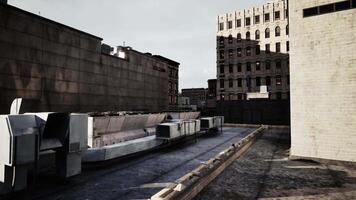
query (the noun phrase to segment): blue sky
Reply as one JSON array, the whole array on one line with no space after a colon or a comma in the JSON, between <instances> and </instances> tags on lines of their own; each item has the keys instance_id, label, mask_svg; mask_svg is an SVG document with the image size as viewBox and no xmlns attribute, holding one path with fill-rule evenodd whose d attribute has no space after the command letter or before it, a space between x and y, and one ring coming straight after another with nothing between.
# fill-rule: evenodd
<instances>
[{"instance_id":1,"label":"blue sky","mask_svg":"<svg viewBox=\"0 0 356 200\"><path fill-rule=\"evenodd\" d=\"M207 80L216 77L216 62L215 45L216 21L217 15L258 5L266 2L266 0L148 0L62 0L58 1L52 0L8 0L9 4L59 22L98 36L104 38L104 42L113 46L123 45L124 40L127 45L139 51L152 53L161 55L177 61L181 63L179 89L188 88L207 87Z\"/></svg>"}]
</instances>

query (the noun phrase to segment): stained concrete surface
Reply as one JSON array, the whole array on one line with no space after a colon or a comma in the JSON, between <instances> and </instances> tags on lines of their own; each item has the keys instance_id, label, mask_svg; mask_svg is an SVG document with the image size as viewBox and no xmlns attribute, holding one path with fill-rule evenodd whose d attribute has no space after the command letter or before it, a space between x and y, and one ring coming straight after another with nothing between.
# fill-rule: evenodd
<instances>
[{"instance_id":1,"label":"stained concrete surface","mask_svg":"<svg viewBox=\"0 0 356 200\"><path fill-rule=\"evenodd\" d=\"M283 199L281 200L298 199L356 199L356 170L355 166L343 164L320 164L315 162L305 161L289 161L288 159L290 144L290 135L288 132L280 134L270 132L265 134L262 138L258 140L246 154L235 162L229 167L201 193L196 198L196 200L249 199Z\"/></svg>"},{"instance_id":2,"label":"stained concrete surface","mask_svg":"<svg viewBox=\"0 0 356 200\"><path fill-rule=\"evenodd\" d=\"M172 147L129 160L122 160L117 162L100 164L100 166L91 166L84 170L82 174L78 176L65 181L56 180L51 177L42 177L34 190L23 192L4 199L30 199L71 200L94 200L98 199L102 200L133 199L147 199L162 189L169 183L174 181L197 167L203 162L208 160L231 145L244 137L254 129L230 128L224 128L224 134L208 136L198 138L198 143L190 142Z\"/></svg>"}]
</instances>

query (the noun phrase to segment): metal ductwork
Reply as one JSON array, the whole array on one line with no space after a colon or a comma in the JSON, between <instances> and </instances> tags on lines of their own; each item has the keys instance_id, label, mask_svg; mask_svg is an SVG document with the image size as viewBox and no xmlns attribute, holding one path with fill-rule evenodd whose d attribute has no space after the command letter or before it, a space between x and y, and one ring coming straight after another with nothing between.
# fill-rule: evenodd
<instances>
[{"instance_id":1,"label":"metal ductwork","mask_svg":"<svg viewBox=\"0 0 356 200\"><path fill-rule=\"evenodd\" d=\"M34 180L37 174L37 170L40 170L38 164L42 155L54 152L56 161L56 169L57 173L60 177L67 178L81 173L81 153L87 149L87 132L88 116L84 114L52 113L38 113L36 114L10 115L0 115L0 180L1 186L4 186L5 190L16 191L26 189L28 184L32 184L27 180Z\"/></svg>"}]
</instances>

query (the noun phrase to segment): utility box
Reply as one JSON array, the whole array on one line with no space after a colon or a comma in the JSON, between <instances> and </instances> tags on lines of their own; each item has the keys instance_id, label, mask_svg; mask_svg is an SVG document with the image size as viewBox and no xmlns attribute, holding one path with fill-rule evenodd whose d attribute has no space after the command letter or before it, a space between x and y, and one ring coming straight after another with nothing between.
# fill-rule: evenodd
<instances>
[{"instance_id":1,"label":"utility box","mask_svg":"<svg viewBox=\"0 0 356 200\"><path fill-rule=\"evenodd\" d=\"M205 130L209 130L218 131L218 129L222 127L224 123L224 117L222 116L215 116L213 117L201 118L201 129Z\"/></svg>"},{"instance_id":2,"label":"utility box","mask_svg":"<svg viewBox=\"0 0 356 200\"><path fill-rule=\"evenodd\" d=\"M0 182L4 184L7 188L11 188L15 190L15 191L25 189L27 186L27 173L32 164L36 161L37 151L36 144L39 133L37 124L35 116L17 115L1 115L0 118Z\"/></svg>"},{"instance_id":3,"label":"utility box","mask_svg":"<svg viewBox=\"0 0 356 200\"><path fill-rule=\"evenodd\" d=\"M172 123L167 123L159 124L156 128L156 138L159 139L175 139L180 137L183 136L182 133L182 122L174 122Z\"/></svg>"},{"instance_id":4,"label":"utility box","mask_svg":"<svg viewBox=\"0 0 356 200\"><path fill-rule=\"evenodd\" d=\"M183 124L184 135L193 135L198 132L200 131L200 120L190 120L188 121L184 121L182 122Z\"/></svg>"},{"instance_id":5,"label":"utility box","mask_svg":"<svg viewBox=\"0 0 356 200\"><path fill-rule=\"evenodd\" d=\"M28 184L28 177L32 176L36 176L36 173L29 173L29 171L36 172L39 168L38 164L43 155L55 154L57 175L67 178L81 173L81 164L82 152L87 149L88 116L84 114L54 113L31 113L22 115L0 115L0 181L0 185L4 191L16 191L26 189Z\"/></svg>"}]
</instances>

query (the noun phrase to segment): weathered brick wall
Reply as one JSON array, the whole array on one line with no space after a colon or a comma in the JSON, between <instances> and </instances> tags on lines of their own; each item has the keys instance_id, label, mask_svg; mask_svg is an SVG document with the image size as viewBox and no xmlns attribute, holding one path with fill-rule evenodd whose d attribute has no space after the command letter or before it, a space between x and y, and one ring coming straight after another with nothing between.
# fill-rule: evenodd
<instances>
[{"instance_id":1,"label":"weathered brick wall","mask_svg":"<svg viewBox=\"0 0 356 200\"><path fill-rule=\"evenodd\" d=\"M128 52L128 61L115 57L101 54L101 38L96 37L57 23L23 11L10 6L0 4L0 113L8 113L11 102L16 96L34 100L26 111L60 111L79 112L121 110L137 110L158 111L166 109L168 102L168 65L157 60L148 55L133 51ZM153 70L153 65L166 70Z\"/></svg>"},{"instance_id":2,"label":"weathered brick wall","mask_svg":"<svg viewBox=\"0 0 356 200\"><path fill-rule=\"evenodd\" d=\"M291 51L290 55L291 59L291 119L292 139L291 156L350 161L356 162L356 9L342 11L310 17L303 18L303 9L326 4L339 2L335 0L290 0L290 25Z\"/></svg>"}]
</instances>

